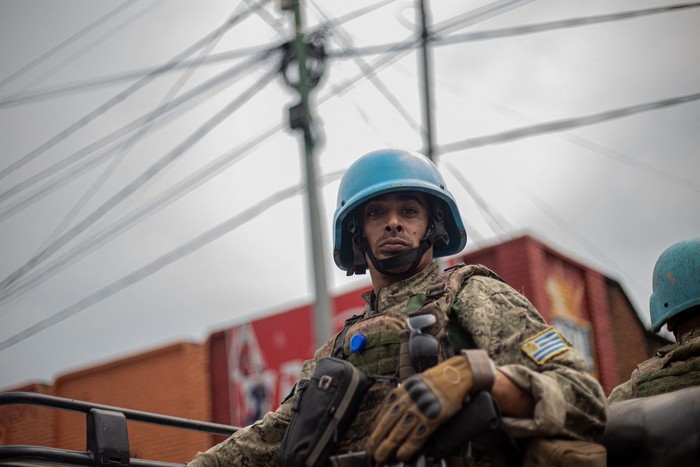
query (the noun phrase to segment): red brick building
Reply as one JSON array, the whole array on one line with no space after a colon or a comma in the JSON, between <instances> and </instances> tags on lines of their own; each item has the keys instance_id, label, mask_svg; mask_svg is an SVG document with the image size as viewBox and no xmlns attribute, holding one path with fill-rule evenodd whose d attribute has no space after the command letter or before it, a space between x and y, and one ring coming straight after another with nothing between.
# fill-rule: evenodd
<instances>
[{"instance_id":1,"label":"red brick building","mask_svg":"<svg viewBox=\"0 0 700 467\"><path fill-rule=\"evenodd\" d=\"M293 384L303 361L313 354L312 312L310 304L270 316L213 333L205 343L179 343L59 377L52 386L30 385L15 389L176 416L242 426L277 405ZM617 384L627 379L637 363L649 357L664 341L645 329L619 283L577 262L529 236L519 238L470 253L458 259L468 263L481 263L492 269L533 303L547 321L556 326L585 357L589 370L600 380L607 394ZM0 445L33 444L77 450L85 450L85 416L80 414L21 405L0 407ZM133 457L179 462L186 462L198 451L208 449L219 437L190 431L165 428L129 421L129 439ZM361 311L363 304L360 294L365 288L334 297L336 328L340 328L344 319Z\"/></svg>"},{"instance_id":2,"label":"red brick building","mask_svg":"<svg viewBox=\"0 0 700 467\"><path fill-rule=\"evenodd\" d=\"M549 323L553 325L572 342L575 348L585 356L590 372L598 378L607 394L618 384L628 379L636 364L650 357L666 341L646 330L619 283L584 265L558 252L530 236L524 236L516 239L467 254L460 259L464 262L482 264L497 272L504 280L527 297Z\"/></svg>"},{"instance_id":3,"label":"red brick building","mask_svg":"<svg viewBox=\"0 0 700 467\"><path fill-rule=\"evenodd\" d=\"M209 356L207 344L179 343L58 377L52 386L30 385L13 389L19 391L34 392L101 404L207 421L211 417ZM2 445L39 445L81 451L86 450L86 417L83 413L26 405L0 406L0 429ZM173 462L186 462L194 453L211 445L213 436L203 433L129 421L127 425L132 457Z\"/></svg>"}]
</instances>

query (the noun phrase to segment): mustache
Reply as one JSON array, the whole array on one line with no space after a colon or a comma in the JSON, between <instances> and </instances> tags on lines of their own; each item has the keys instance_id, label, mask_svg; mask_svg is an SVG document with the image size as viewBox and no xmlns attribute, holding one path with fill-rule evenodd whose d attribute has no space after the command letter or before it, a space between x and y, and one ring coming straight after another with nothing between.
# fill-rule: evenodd
<instances>
[{"instance_id":1,"label":"mustache","mask_svg":"<svg viewBox=\"0 0 700 467\"><path fill-rule=\"evenodd\" d=\"M391 231L393 232L388 232L384 234L377 239L375 243L375 247L380 247L383 242L389 239L398 239L410 244L410 238L402 232Z\"/></svg>"}]
</instances>

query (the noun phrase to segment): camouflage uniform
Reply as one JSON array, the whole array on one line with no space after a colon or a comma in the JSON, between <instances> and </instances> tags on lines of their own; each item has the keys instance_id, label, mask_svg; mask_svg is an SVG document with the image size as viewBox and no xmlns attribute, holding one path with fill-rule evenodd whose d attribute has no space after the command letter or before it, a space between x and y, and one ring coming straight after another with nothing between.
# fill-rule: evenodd
<instances>
[{"instance_id":1,"label":"camouflage uniform","mask_svg":"<svg viewBox=\"0 0 700 467\"><path fill-rule=\"evenodd\" d=\"M639 364L632 374L630 380L616 387L609 396L609 402L621 401L641 397L646 397L669 392L693 386L700 386L700 329L694 329L682 335L676 343L665 346L658 350L655 356Z\"/></svg>"},{"instance_id":2,"label":"camouflage uniform","mask_svg":"<svg viewBox=\"0 0 700 467\"><path fill-rule=\"evenodd\" d=\"M536 403L533 419L503 418L505 433L515 438L554 436L595 441L603 434L606 418L605 396L598 382L585 372L583 358L570 348L542 364L538 364L521 351L520 344L528 338L546 330L548 326L529 301L506 284L490 277L472 276L461 289L453 306L459 323L471 336L478 347L486 350L497 366L517 385L534 396ZM344 347L349 361L369 374L391 376L396 374L399 351L399 336L405 325L405 315L417 297L422 297L440 276L438 266L434 264L409 279L395 283L381 290L377 297L372 291L363 296L367 304L362 318L351 325L345 336ZM225 441L194 458L189 465L195 467L278 465L277 454L282 436L291 418L295 394L274 412L266 414L263 419L233 435ZM339 448L339 452L362 450L380 404L392 386L380 383L372 387L360 407L359 412ZM491 465L491 456L511 444L504 434L500 438L485 439L473 445L472 454L479 465ZM309 378L318 360L331 354L335 344L333 338L317 351L313 359L305 362L299 379ZM349 353L349 342L352 336L360 332L367 336L367 345L361 353Z\"/></svg>"}]
</instances>

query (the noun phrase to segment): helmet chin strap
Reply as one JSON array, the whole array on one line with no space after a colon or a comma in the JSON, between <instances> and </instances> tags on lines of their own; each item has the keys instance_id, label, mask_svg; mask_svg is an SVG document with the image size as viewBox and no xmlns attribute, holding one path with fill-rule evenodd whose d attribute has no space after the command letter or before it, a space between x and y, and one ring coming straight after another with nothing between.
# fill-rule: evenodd
<instances>
[{"instance_id":1,"label":"helmet chin strap","mask_svg":"<svg viewBox=\"0 0 700 467\"><path fill-rule=\"evenodd\" d=\"M432 247L436 237L435 227L432 224L421 241L419 247L389 258L380 260L375 257L368 245L365 237L357 233L353 239L353 248L355 251L355 266L352 271L348 270L348 276L353 273L360 274L364 274L367 266L364 254L366 253L374 267L378 272L386 276L392 277L407 276L413 275L426 251ZM394 271L407 265L411 265L406 269L398 272ZM362 264L357 263L360 256Z\"/></svg>"}]
</instances>

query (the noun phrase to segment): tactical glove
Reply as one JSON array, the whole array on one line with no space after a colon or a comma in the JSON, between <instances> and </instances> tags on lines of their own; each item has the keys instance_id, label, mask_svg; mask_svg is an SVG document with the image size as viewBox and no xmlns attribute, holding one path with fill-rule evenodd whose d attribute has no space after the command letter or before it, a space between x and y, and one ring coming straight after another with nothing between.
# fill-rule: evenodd
<instances>
[{"instance_id":1,"label":"tactical glove","mask_svg":"<svg viewBox=\"0 0 700 467\"><path fill-rule=\"evenodd\" d=\"M436 429L443 423L458 412L469 395L480 390L490 390L494 382L495 368L484 350L469 350L447 360L421 373L411 377L389 394L378 414L377 421L368 441L367 452L379 463L385 462L394 455L398 461L408 461L417 453Z\"/></svg>"}]
</instances>

